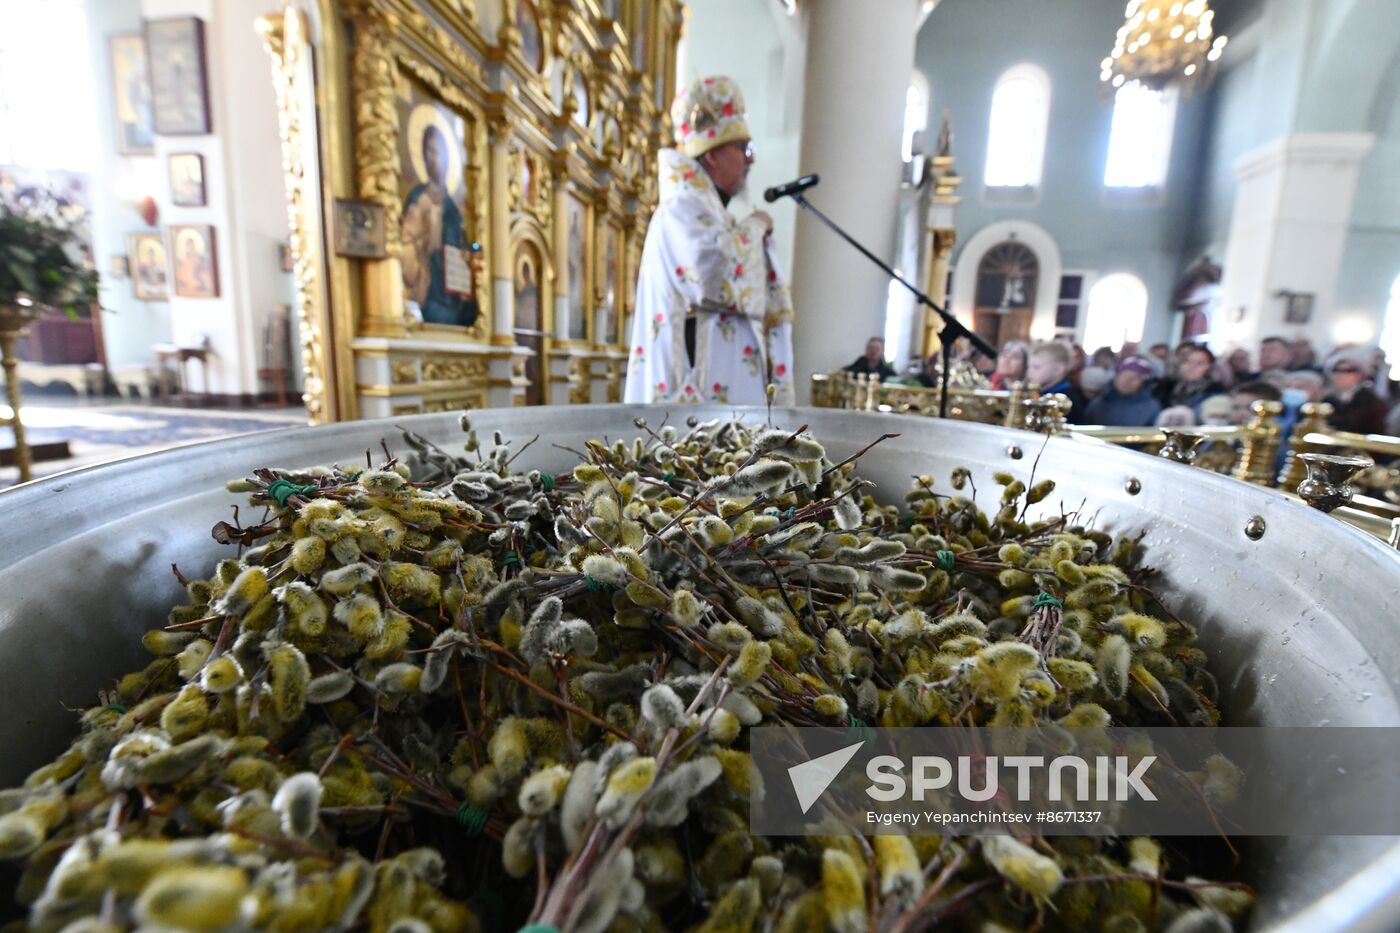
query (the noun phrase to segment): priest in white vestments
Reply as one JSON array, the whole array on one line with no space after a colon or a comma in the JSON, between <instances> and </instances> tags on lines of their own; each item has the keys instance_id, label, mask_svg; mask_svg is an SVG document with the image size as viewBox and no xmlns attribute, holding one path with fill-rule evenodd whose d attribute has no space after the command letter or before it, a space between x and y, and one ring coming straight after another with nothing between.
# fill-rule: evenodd
<instances>
[{"instance_id":1,"label":"priest in white vestments","mask_svg":"<svg viewBox=\"0 0 1400 933\"><path fill-rule=\"evenodd\" d=\"M679 96L671 109L678 147L660 151L660 203L650 222L642 256L624 400L631 403L708 402L727 404L765 404L767 385L775 386L775 404L795 404L791 331L793 314L788 286L775 258L771 217L760 211L738 221L726 210L730 200L744 189L753 155L742 96L731 78L715 77L698 80Z\"/></svg>"}]
</instances>

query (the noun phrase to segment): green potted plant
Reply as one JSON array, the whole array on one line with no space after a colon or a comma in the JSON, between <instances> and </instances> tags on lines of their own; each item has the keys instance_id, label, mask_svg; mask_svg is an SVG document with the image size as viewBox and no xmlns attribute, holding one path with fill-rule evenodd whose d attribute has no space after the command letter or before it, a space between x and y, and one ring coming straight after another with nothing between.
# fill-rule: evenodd
<instances>
[{"instance_id":1,"label":"green potted plant","mask_svg":"<svg viewBox=\"0 0 1400 933\"><path fill-rule=\"evenodd\" d=\"M90 262L86 240L81 224L85 212L82 208L48 191L33 187L19 188L12 185L0 185L0 308L3 314L32 319L50 309L63 309L73 316L98 300L98 275Z\"/></svg>"},{"instance_id":2,"label":"green potted plant","mask_svg":"<svg viewBox=\"0 0 1400 933\"><path fill-rule=\"evenodd\" d=\"M15 343L28 325L50 309L61 309L74 317L98 300L98 276L91 263L81 225L84 209L45 190L33 187L19 188L7 179L0 187L0 362L3 366L10 416L0 420L13 428L21 482L29 478L28 450L19 416L20 394Z\"/></svg>"}]
</instances>

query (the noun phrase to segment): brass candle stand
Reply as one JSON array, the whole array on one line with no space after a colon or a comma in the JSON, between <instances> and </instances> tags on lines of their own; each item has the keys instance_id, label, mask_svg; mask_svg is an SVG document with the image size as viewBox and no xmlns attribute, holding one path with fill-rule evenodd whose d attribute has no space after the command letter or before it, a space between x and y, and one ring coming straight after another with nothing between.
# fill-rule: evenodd
<instances>
[{"instance_id":1,"label":"brass candle stand","mask_svg":"<svg viewBox=\"0 0 1400 933\"><path fill-rule=\"evenodd\" d=\"M17 342L32 322L42 315L44 309L31 305L0 305L0 363L3 367L7 399L11 412L9 417L0 419L0 426L9 426L13 432L15 440L15 458L19 473L19 482L27 482L32 478L31 471L30 453L20 415L21 399L20 379L18 373L18 361Z\"/></svg>"}]
</instances>

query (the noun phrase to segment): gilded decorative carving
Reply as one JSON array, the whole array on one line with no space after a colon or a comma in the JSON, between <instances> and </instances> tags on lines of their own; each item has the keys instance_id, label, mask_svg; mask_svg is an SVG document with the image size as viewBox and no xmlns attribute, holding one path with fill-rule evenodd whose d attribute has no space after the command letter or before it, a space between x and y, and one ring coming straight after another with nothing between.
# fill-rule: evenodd
<instances>
[{"instance_id":1,"label":"gilded decorative carving","mask_svg":"<svg viewBox=\"0 0 1400 933\"><path fill-rule=\"evenodd\" d=\"M414 11L405 16L408 26L424 40L424 44L436 55L440 55L449 66L456 69L462 76L483 86L487 84L485 72L480 63L466 52L460 39L434 22L422 12Z\"/></svg>"},{"instance_id":2,"label":"gilded decorative carving","mask_svg":"<svg viewBox=\"0 0 1400 933\"><path fill-rule=\"evenodd\" d=\"M317 298L323 267L313 247L315 223L311 218L318 208L318 192L308 190L306 173L301 163L306 142L303 137L303 116L313 121L315 114L303 115L301 101L314 98L314 90L306 84L312 69L303 58L308 49L302 12L289 5L281 17L268 16L256 23L265 48L271 58L277 104L295 281L304 385L303 400L311 423L322 423L335 419L335 401L328 383L328 356L330 340L325 316Z\"/></svg>"},{"instance_id":3,"label":"gilded decorative carving","mask_svg":"<svg viewBox=\"0 0 1400 933\"><path fill-rule=\"evenodd\" d=\"M360 199L380 204L385 208L386 240L390 257L398 257L401 247L398 140L400 131L395 91L397 71L393 37L397 19L372 0L351 0L349 7L356 29L352 66L355 104L356 158L357 189Z\"/></svg>"},{"instance_id":4,"label":"gilded decorative carving","mask_svg":"<svg viewBox=\"0 0 1400 933\"><path fill-rule=\"evenodd\" d=\"M490 407L488 392L483 390L449 398L425 401L422 409L424 413L438 413Z\"/></svg>"},{"instance_id":5,"label":"gilded decorative carving","mask_svg":"<svg viewBox=\"0 0 1400 933\"><path fill-rule=\"evenodd\" d=\"M553 213L554 180L545 162L540 155L522 146L518 145L510 150L508 158L510 178L508 186L512 214L525 214L536 218L545 229L550 226Z\"/></svg>"},{"instance_id":6,"label":"gilded decorative carving","mask_svg":"<svg viewBox=\"0 0 1400 933\"><path fill-rule=\"evenodd\" d=\"M473 359L461 359L449 357L428 357L422 361L422 379L425 383L445 381L484 382L489 378L489 365L486 361Z\"/></svg>"},{"instance_id":7,"label":"gilded decorative carving","mask_svg":"<svg viewBox=\"0 0 1400 933\"><path fill-rule=\"evenodd\" d=\"M497 317L491 304L501 285L514 279L517 244L527 239L539 246L541 329L551 330L556 271L568 249L564 188L573 187L590 206L586 236L595 236L598 218L611 218L620 233L619 333L625 335L636 269L631 255L656 203L655 158L658 147L669 141L670 128L653 88L668 97L682 6L675 0L645 0L650 23L647 62L640 75L632 66L629 30L638 28L641 0L627 0L621 22L603 21L599 3L570 0L532 0L538 20L542 69L522 55L516 0L492 0L501 7L497 35L484 34L475 0L317 0L319 33L308 43L305 22L270 18L262 28L277 80L297 279L308 409L314 421L353 416L356 396L414 397L420 383L430 385L424 404L430 411L490 403L492 389L486 358L449 354L449 345L468 342L514 343L508 315ZM479 312L471 329L406 321L402 279L404 181L402 92L409 87L465 117L466 184L463 213L467 236L483 248L471 255ZM335 258L320 241L329 198L358 198L384 206L389 259L369 261ZM588 402L595 382L613 399L620 397L622 369L570 358L568 398ZM389 367L377 385L356 386L351 343L357 336L388 340ZM442 343L442 352L410 353L392 345L410 333L416 340ZM574 75L587 88L589 124L575 119ZM557 347L547 339L541 371L561 373ZM511 402L523 400L525 375L513 359ZM298 52L284 34L295 30Z\"/></svg>"},{"instance_id":8,"label":"gilded decorative carving","mask_svg":"<svg viewBox=\"0 0 1400 933\"><path fill-rule=\"evenodd\" d=\"M956 242L956 230L949 228L937 228L933 230L934 242L934 247L936 255L946 255L950 254Z\"/></svg>"}]
</instances>

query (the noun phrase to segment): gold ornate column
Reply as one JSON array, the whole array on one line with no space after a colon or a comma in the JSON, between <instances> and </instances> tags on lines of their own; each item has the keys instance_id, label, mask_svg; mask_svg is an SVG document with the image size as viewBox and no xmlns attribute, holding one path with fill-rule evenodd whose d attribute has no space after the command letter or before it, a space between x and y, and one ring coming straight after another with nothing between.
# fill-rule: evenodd
<instances>
[{"instance_id":1,"label":"gold ornate column","mask_svg":"<svg viewBox=\"0 0 1400 933\"><path fill-rule=\"evenodd\" d=\"M312 49L303 13L290 3L281 15L264 16L256 24L266 50L272 60L273 81L278 102L279 124L294 271L304 384L303 399L311 424L327 423L354 416L353 398L348 407L340 403L334 362L333 327L324 278L327 267L322 230L322 202L318 153L317 97Z\"/></svg>"},{"instance_id":2,"label":"gold ornate column","mask_svg":"<svg viewBox=\"0 0 1400 933\"><path fill-rule=\"evenodd\" d=\"M962 199L955 193L963 180L955 170L952 152L952 136L949 114L944 112L937 150L928 169L931 175L927 213L924 255L926 264L924 289L934 303L949 311L947 285L952 251L956 243L955 209ZM924 314L923 353L925 358L939 349L939 333L943 324L937 316L919 306L919 310Z\"/></svg>"},{"instance_id":3,"label":"gold ornate column","mask_svg":"<svg viewBox=\"0 0 1400 933\"><path fill-rule=\"evenodd\" d=\"M491 115L488 122L490 162L490 229L494 247L491 254L491 278L496 310L496 320L491 342L499 345L514 346L514 295L512 285L512 269L509 186L511 177L509 143L510 128L507 115L502 112ZM503 41L508 29L512 27L502 30Z\"/></svg>"},{"instance_id":4,"label":"gold ornate column","mask_svg":"<svg viewBox=\"0 0 1400 933\"><path fill-rule=\"evenodd\" d=\"M399 179L397 144L400 131L396 95L397 66L392 49L394 31L398 28L397 18L374 0L350 0L347 6L356 30L352 66L352 78L355 98L356 180L358 198L384 207L387 258L362 261L362 314L357 328L359 336L395 338L406 336L401 250Z\"/></svg>"}]
</instances>

